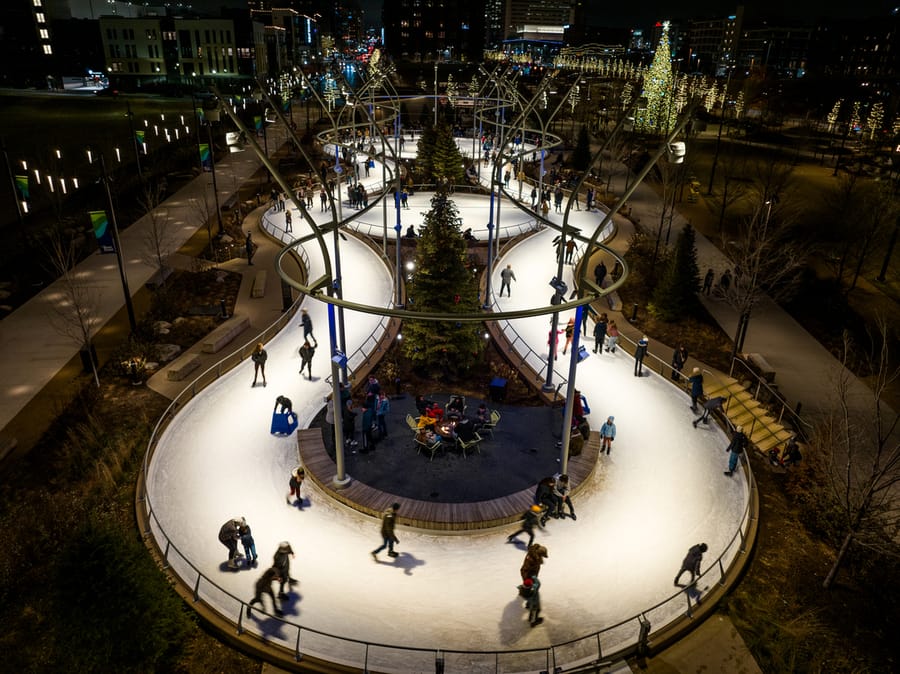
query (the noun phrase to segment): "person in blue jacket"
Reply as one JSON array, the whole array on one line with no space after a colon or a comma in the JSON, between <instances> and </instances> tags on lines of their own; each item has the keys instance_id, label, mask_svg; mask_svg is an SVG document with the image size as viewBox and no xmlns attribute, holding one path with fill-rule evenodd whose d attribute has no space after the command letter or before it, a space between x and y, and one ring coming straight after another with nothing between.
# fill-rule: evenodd
<instances>
[{"instance_id":1,"label":"person in blue jacket","mask_svg":"<svg viewBox=\"0 0 900 674\"><path fill-rule=\"evenodd\" d=\"M607 420L600 429L601 445L600 453L602 454L605 450L607 455L609 455L611 451L611 445L616 435L616 429L613 416L609 416Z\"/></svg>"}]
</instances>

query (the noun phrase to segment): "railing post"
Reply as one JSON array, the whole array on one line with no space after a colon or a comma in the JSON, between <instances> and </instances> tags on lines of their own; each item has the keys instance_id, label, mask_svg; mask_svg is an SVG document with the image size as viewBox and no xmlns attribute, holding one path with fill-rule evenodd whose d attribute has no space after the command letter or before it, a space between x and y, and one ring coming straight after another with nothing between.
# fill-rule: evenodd
<instances>
[{"instance_id":1,"label":"railing post","mask_svg":"<svg viewBox=\"0 0 900 674\"><path fill-rule=\"evenodd\" d=\"M718 564L720 572L720 586L725 586L725 570L722 562L721 555L718 560Z\"/></svg>"},{"instance_id":2,"label":"railing post","mask_svg":"<svg viewBox=\"0 0 900 674\"><path fill-rule=\"evenodd\" d=\"M168 557L169 551L171 547L171 542L167 538L166 545L163 556L164 563L162 569L169 569Z\"/></svg>"},{"instance_id":3,"label":"railing post","mask_svg":"<svg viewBox=\"0 0 900 674\"><path fill-rule=\"evenodd\" d=\"M239 616L236 628L237 628L237 634L240 635L243 633L243 625L242 625L244 614L244 605L242 602L239 614Z\"/></svg>"},{"instance_id":4,"label":"railing post","mask_svg":"<svg viewBox=\"0 0 900 674\"><path fill-rule=\"evenodd\" d=\"M193 596L194 602L199 601L199 586L202 575L198 571L197 579L193 589Z\"/></svg>"},{"instance_id":5,"label":"railing post","mask_svg":"<svg viewBox=\"0 0 900 674\"><path fill-rule=\"evenodd\" d=\"M297 637L295 647L295 661L300 662L303 656L300 651L300 640L302 628L298 625L297 633Z\"/></svg>"}]
</instances>

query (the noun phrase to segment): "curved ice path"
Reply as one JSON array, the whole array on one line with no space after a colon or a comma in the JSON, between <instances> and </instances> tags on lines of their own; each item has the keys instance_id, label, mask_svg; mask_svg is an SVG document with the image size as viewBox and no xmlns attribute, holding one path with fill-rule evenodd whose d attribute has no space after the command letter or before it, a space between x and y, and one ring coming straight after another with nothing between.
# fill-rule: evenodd
<instances>
[{"instance_id":1,"label":"curved ice path","mask_svg":"<svg viewBox=\"0 0 900 674\"><path fill-rule=\"evenodd\" d=\"M335 504L311 487L311 506L301 512L284 504L287 476L297 461L296 439L269 435L270 411L278 394L291 396L303 427L322 406L325 385L327 340L325 306L307 299L320 344L313 367L319 379L309 382L298 377L299 319L268 343L268 387L251 389L252 365L247 361L201 393L183 409L162 435L148 472L148 490L155 512L172 543L205 575L230 594L247 601L253 596L253 585L281 540L291 541L297 553L291 573L301 580L284 607L288 621L341 637L380 643L436 649L500 650L544 647L613 625L673 595L672 580L689 545L702 540L708 543L707 563L717 559L737 530L749 495L743 479L723 477L726 437L713 425L693 430L687 396L655 374L633 377L633 360L625 353L594 355L578 366L577 384L589 399L595 429L612 413L619 429L611 457L603 457L593 479L576 499L577 521L551 521L537 539L551 551L541 574L545 625L530 630L515 590L524 549L504 542L511 527L464 536L399 529L401 557L375 564L368 552L379 544L378 521ZM501 262L512 264L518 280L501 307L518 308L546 302L552 292L546 282L557 271L550 230L516 245ZM381 306L389 302L391 281L371 250L351 239L341 245L347 298ZM252 526L261 563L259 569L235 573L224 570L225 548L216 540L219 526L232 516L245 516ZM362 661L363 647L318 638L305 631L303 650L338 660ZM243 626L291 649L296 644L296 629L256 612ZM539 352L546 352L548 317L514 320L515 329ZM347 340L350 351L374 329L378 316L348 314ZM236 622L241 605L204 582L201 595L216 609ZM396 652L381 664L383 669L418 670L426 666L407 653ZM175 553L169 557L174 570L191 583L196 575ZM654 629L685 608L682 602L654 614ZM317 247L308 246L314 268ZM502 421L496 439L502 443Z\"/></svg>"}]
</instances>

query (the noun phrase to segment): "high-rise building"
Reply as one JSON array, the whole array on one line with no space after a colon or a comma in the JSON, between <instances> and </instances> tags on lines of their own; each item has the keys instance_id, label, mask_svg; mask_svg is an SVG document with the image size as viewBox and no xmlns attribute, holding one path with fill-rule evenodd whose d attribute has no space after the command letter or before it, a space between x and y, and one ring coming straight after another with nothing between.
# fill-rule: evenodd
<instances>
[{"instance_id":1,"label":"high-rise building","mask_svg":"<svg viewBox=\"0 0 900 674\"><path fill-rule=\"evenodd\" d=\"M743 23L743 6L738 6L734 14L725 17L710 19L693 19L689 22L687 43L689 50L688 58L690 62L687 69L690 72L700 72L718 76L726 74L729 68L736 65L738 45Z\"/></svg>"},{"instance_id":2,"label":"high-rise building","mask_svg":"<svg viewBox=\"0 0 900 674\"><path fill-rule=\"evenodd\" d=\"M384 47L393 57L427 61L446 60L480 61L483 53L485 34L485 7L471 3L465 3L454 0L384 0L383 15L385 42Z\"/></svg>"}]
</instances>

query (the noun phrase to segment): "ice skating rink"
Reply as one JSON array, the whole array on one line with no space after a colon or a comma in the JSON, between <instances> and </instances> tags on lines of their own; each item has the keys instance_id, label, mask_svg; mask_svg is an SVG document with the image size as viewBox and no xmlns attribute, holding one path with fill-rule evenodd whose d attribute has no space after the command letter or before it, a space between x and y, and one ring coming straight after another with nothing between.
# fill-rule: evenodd
<instances>
[{"instance_id":1,"label":"ice skating rink","mask_svg":"<svg viewBox=\"0 0 900 674\"><path fill-rule=\"evenodd\" d=\"M577 385L590 402L592 427L597 430L608 415L614 415L618 433L610 456L603 456L592 480L574 500L578 519L552 520L536 539L550 551L540 575L544 624L531 630L516 591L525 546L505 542L514 526L462 536L398 528L400 557L373 560L369 552L380 545L379 522L328 500L311 485L305 486L308 505L302 512L284 502L288 478L298 459L296 438L270 436L269 424L276 395L291 397L302 429L323 406L329 370L326 306L307 298L319 345L310 382L299 376L300 317L268 344L267 387L250 388L254 373L249 359L206 389L183 408L162 434L148 468L147 485L152 532L173 570L216 612L269 641L327 659L385 671L434 671L435 651L508 651L545 648L605 630L598 640L605 654L637 639L637 614L644 612L655 630L687 610L687 599L672 581L689 546L702 541L708 544L700 590L720 580L716 559L726 568L738 551L739 529L747 516L748 489L742 472L725 478L727 437L713 424L694 429L688 397L664 378L647 372L635 378L632 358L623 351L593 355L578 366ZM499 269L510 263L516 274L511 297L498 300L503 310L549 303L549 279L557 273L552 230L544 230L512 248L494 267L493 288L500 288ZM390 303L392 279L372 250L350 237L341 246L345 298L382 307ZM253 597L253 587L282 540L290 541L296 553L291 572L299 581L283 604L284 621L255 610L249 619L241 606ZM446 671L532 671L547 668L547 651L496 656L446 653ZM219 529L228 518L244 516L252 527L261 564L256 569L227 570L225 547L216 540ZM535 352L546 355L549 317L512 320L511 326ZM379 316L346 312L347 352L351 352L377 328ZM566 663L597 656L597 636L554 650ZM599 214L572 213L572 223L583 217L583 232L600 222ZM429 194L412 196L410 214L428 210ZM466 228L470 217L486 220L487 198L481 210L466 205ZM317 246L307 245L314 274L322 269ZM305 226L295 212L294 234L301 237ZM556 369L566 373L569 361L566 356ZM561 328L574 312L561 312ZM503 442L502 421L494 442ZM570 266L565 279L572 288Z\"/></svg>"}]
</instances>

